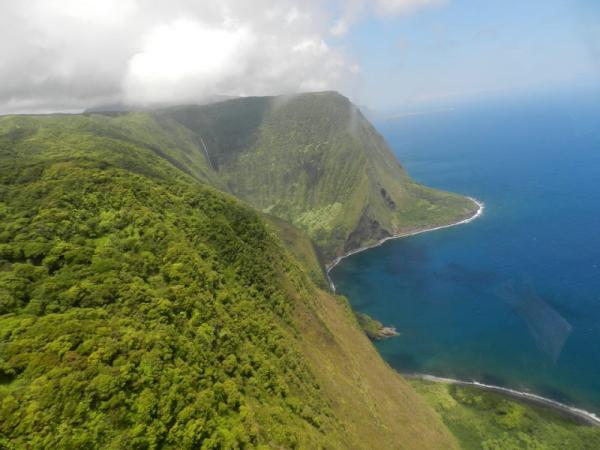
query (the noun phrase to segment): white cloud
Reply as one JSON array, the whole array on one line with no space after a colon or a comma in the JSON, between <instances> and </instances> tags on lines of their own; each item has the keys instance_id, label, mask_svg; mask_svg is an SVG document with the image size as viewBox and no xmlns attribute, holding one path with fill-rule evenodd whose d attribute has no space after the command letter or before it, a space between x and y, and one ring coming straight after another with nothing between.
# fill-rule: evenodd
<instances>
[{"instance_id":1,"label":"white cloud","mask_svg":"<svg viewBox=\"0 0 600 450\"><path fill-rule=\"evenodd\" d=\"M417 7L437 3L442 0L375 0L374 4L363 0L330 0L337 3L337 14L332 14L331 3L314 0L172 0L165 2L157 0L2 0L0 7L0 113L29 111L74 110L96 104L123 101L134 103L198 102L214 94L245 95L268 95L314 89L335 89L350 93L361 70L344 50L342 41L327 42L331 33L342 35L365 14L393 15L411 11Z\"/></svg>"},{"instance_id":2,"label":"white cloud","mask_svg":"<svg viewBox=\"0 0 600 450\"><path fill-rule=\"evenodd\" d=\"M92 0L55 0L51 2L43 1L30 2L34 14L38 15L42 15L48 18L55 18L61 16L79 22L89 22L96 23L113 24L121 22L130 17L136 11L137 5L136 0L121 0L117 1L111 0L102 1Z\"/></svg>"},{"instance_id":3,"label":"white cloud","mask_svg":"<svg viewBox=\"0 0 600 450\"><path fill-rule=\"evenodd\" d=\"M423 7L437 6L446 4L448 0L342 0L339 4L341 12L339 16L330 28L330 33L334 36L344 36L354 24L366 15L374 14L380 17L394 17L399 15L411 13Z\"/></svg>"},{"instance_id":4,"label":"white cloud","mask_svg":"<svg viewBox=\"0 0 600 450\"><path fill-rule=\"evenodd\" d=\"M422 7L445 5L446 0L375 0L375 10L377 14L384 16L392 16L402 14L410 13Z\"/></svg>"},{"instance_id":5,"label":"white cloud","mask_svg":"<svg viewBox=\"0 0 600 450\"><path fill-rule=\"evenodd\" d=\"M248 64L247 55L251 52L256 38L247 30L242 27L235 28L226 26L216 27L183 19L164 25L160 25L150 31L143 45L142 51L133 55L129 62L124 84L126 99L134 103L169 102L179 102L191 99L200 99L225 89L233 82L240 82L246 73Z\"/></svg>"}]
</instances>

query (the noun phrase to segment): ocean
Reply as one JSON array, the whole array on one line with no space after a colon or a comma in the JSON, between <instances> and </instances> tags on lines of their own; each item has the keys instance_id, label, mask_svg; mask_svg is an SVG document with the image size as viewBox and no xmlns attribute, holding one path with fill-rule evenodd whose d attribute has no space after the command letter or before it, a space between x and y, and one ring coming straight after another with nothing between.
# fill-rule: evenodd
<instances>
[{"instance_id":1,"label":"ocean","mask_svg":"<svg viewBox=\"0 0 600 450\"><path fill-rule=\"evenodd\" d=\"M485 203L484 215L471 223L395 240L344 259L330 274L339 293L346 295L355 309L398 329L402 336L375 343L387 363L401 372L427 374L496 385L533 393L600 414L600 92L582 89L508 96L455 105L451 108L374 122L411 176L426 185L471 196Z\"/></svg>"}]
</instances>

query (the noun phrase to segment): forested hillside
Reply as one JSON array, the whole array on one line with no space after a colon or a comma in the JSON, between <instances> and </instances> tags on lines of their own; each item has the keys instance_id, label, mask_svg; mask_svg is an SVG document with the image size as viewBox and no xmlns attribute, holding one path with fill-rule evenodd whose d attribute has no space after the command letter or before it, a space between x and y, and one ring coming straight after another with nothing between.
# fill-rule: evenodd
<instances>
[{"instance_id":1,"label":"forested hillside","mask_svg":"<svg viewBox=\"0 0 600 450\"><path fill-rule=\"evenodd\" d=\"M473 202L461 196L428 188L413 181L394 157L384 140L348 99L334 92L324 92L285 97L242 98L205 106L172 108L154 113L156 117L174 119L195 134L212 161L212 165L231 193L245 200L260 210L271 213L299 227L311 237L327 259L394 234L453 222L471 216L478 208Z\"/></svg>"},{"instance_id":2,"label":"forested hillside","mask_svg":"<svg viewBox=\"0 0 600 450\"><path fill-rule=\"evenodd\" d=\"M344 299L320 290L322 268L311 244L298 229L271 219L212 187L228 189L198 143L198 136L173 119L160 114L136 113L111 115L0 117L0 447L11 449L109 448L113 449L200 448L453 448L456 444L436 415L399 376L382 361L358 326Z\"/></svg>"}]
</instances>

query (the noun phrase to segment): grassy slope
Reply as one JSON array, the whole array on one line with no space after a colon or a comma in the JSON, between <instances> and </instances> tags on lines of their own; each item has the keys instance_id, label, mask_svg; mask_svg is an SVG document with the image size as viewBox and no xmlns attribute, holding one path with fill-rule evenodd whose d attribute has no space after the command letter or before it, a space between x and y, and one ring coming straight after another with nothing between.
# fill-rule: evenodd
<instances>
[{"instance_id":1,"label":"grassy slope","mask_svg":"<svg viewBox=\"0 0 600 450\"><path fill-rule=\"evenodd\" d=\"M285 221L269 214L264 214L265 221L270 224L277 235L300 263L302 268L312 281L321 289L329 289L325 270L321 255L310 239L301 230Z\"/></svg>"},{"instance_id":2,"label":"grassy slope","mask_svg":"<svg viewBox=\"0 0 600 450\"><path fill-rule=\"evenodd\" d=\"M329 92L288 97L238 99L207 106L175 108L156 113L176 120L203 138L216 168L232 193L248 202L260 210L271 213L292 223L308 233L327 259L392 234L434 225L446 224L471 215L476 209L473 203L463 197L427 188L412 181L392 154L383 139L354 106L344 96Z\"/></svg>"},{"instance_id":3,"label":"grassy slope","mask_svg":"<svg viewBox=\"0 0 600 450\"><path fill-rule=\"evenodd\" d=\"M310 308L296 309L298 326L303 338L301 344L313 371L321 383L321 388L326 397L332 400L332 407L339 417L348 418L344 428L344 440L341 444L342 448L387 448L448 449L457 448L457 444L433 416L433 412L402 377L382 360L365 334L345 298L317 289L310 293ZM297 255L299 249L312 248L312 243L303 233L287 234L287 246ZM306 250L299 252L306 255ZM306 264L301 267L306 271Z\"/></svg>"},{"instance_id":4,"label":"grassy slope","mask_svg":"<svg viewBox=\"0 0 600 450\"><path fill-rule=\"evenodd\" d=\"M217 183L193 136L174 122L141 113L116 117L94 116L8 117L0 121L0 445L11 448L217 448L260 446L315 448L452 448L456 444L441 422L409 386L383 362L358 327L345 302L317 288L311 278L319 279L315 252L303 233L284 231L290 250L286 250L273 227L251 209L199 182Z\"/></svg>"},{"instance_id":5,"label":"grassy slope","mask_svg":"<svg viewBox=\"0 0 600 450\"><path fill-rule=\"evenodd\" d=\"M461 447L466 450L516 450L529 449L533 450L594 449L600 448L600 429L579 423L546 407L537 406L512 399L502 395L472 387L454 385L411 379L411 383L437 411L459 442Z\"/></svg>"}]
</instances>

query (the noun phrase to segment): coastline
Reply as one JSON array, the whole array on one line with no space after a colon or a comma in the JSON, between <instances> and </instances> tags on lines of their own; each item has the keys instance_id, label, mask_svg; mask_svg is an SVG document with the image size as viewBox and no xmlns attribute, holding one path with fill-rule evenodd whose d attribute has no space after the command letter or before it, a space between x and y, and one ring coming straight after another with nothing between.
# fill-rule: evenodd
<instances>
[{"instance_id":1,"label":"coastline","mask_svg":"<svg viewBox=\"0 0 600 450\"><path fill-rule=\"evenodd\" d=\"M408 374L400 373L404 377L439 383L452 384L475 387L481 389L498 393L539 406L544 406L566 415L576 418L591 426L600 427L600 418L595 414L577 407L572 406L532 393L499 386L482 383L475 381L466 381L423 374Z\"/></svg>"},{"instance_id":2,"label":"coastline","mask_svg":"<svg viewBox=\"0 0 600 450\"><path fill-rule=\"evenodd\" d=\"M535 394L504 387L482 383L475 381L467 381L441 377L425 374L411 374L401 373L403 377L420 379L433 382L469 386L498 393L504 395L539 406L545 406L565 415L575 418L591 426L600 427L600 417L593 413L580 408L572 406ZM473 221L480 217L483 213L485 208L485 204L472 197L467 197L479 207L476 213L470 217L450 224L418 230L412 232L402 233L387 237L371 245L356 249L334 259L330 264L326 265L326 275L333 292L336 292L335 286L329 272L344 259L357 253L377 247L390 240L408 237L437 230L465 224Z\"/></svg>"},{"instance_id":3,"label":"coastline","mask_svg":"<svg viewBox=\"0 0 600 450\"><path fill-rule=\"evenodd\" d=\"M520 391L514 389L482 383L475 381L467 381L441 377L425 374L410 374L398 372L404 377L424 380L438 383L455 384L463 386L470 386L504 395L539 406L544 406L567 416L575 418L591 426L600 427L600 417L593 413L574 406L570 406L552 399L528 392ZM406 233L402 233L384 238L374 244L356 249L334 259L331 263L326 266L326 272L329 283L335 294L335 286L329 272L345 258L353 255L379 246L390 240L395 239L412 236L468 223L480 217L483 213L486 205L472 197L467 197L478 206L477 212L472 216L454 223L424 229Z\"/></svg>"},{"instance_id":4,"label":"coastline","mask_svg":"<svg viewBox=\"0 0 600 450\"><path fill-rule=\"evenodd\" d=\"M335 285L330 275L330 271L340 263L344 259L355 254L380 246L388 241L406 237L414 236L420 234L456 226L469 223L480 217L483 213L485 208L485 204L472 197L468 196L466 197L479 207L473 216L450 224L427 228L409 232L396 234L382 239L373 244L349 251L349 252L336 258L330 263L326 265L326 274L328 281L333 293L336 293Z\"/></svg>"}]
</instances>

